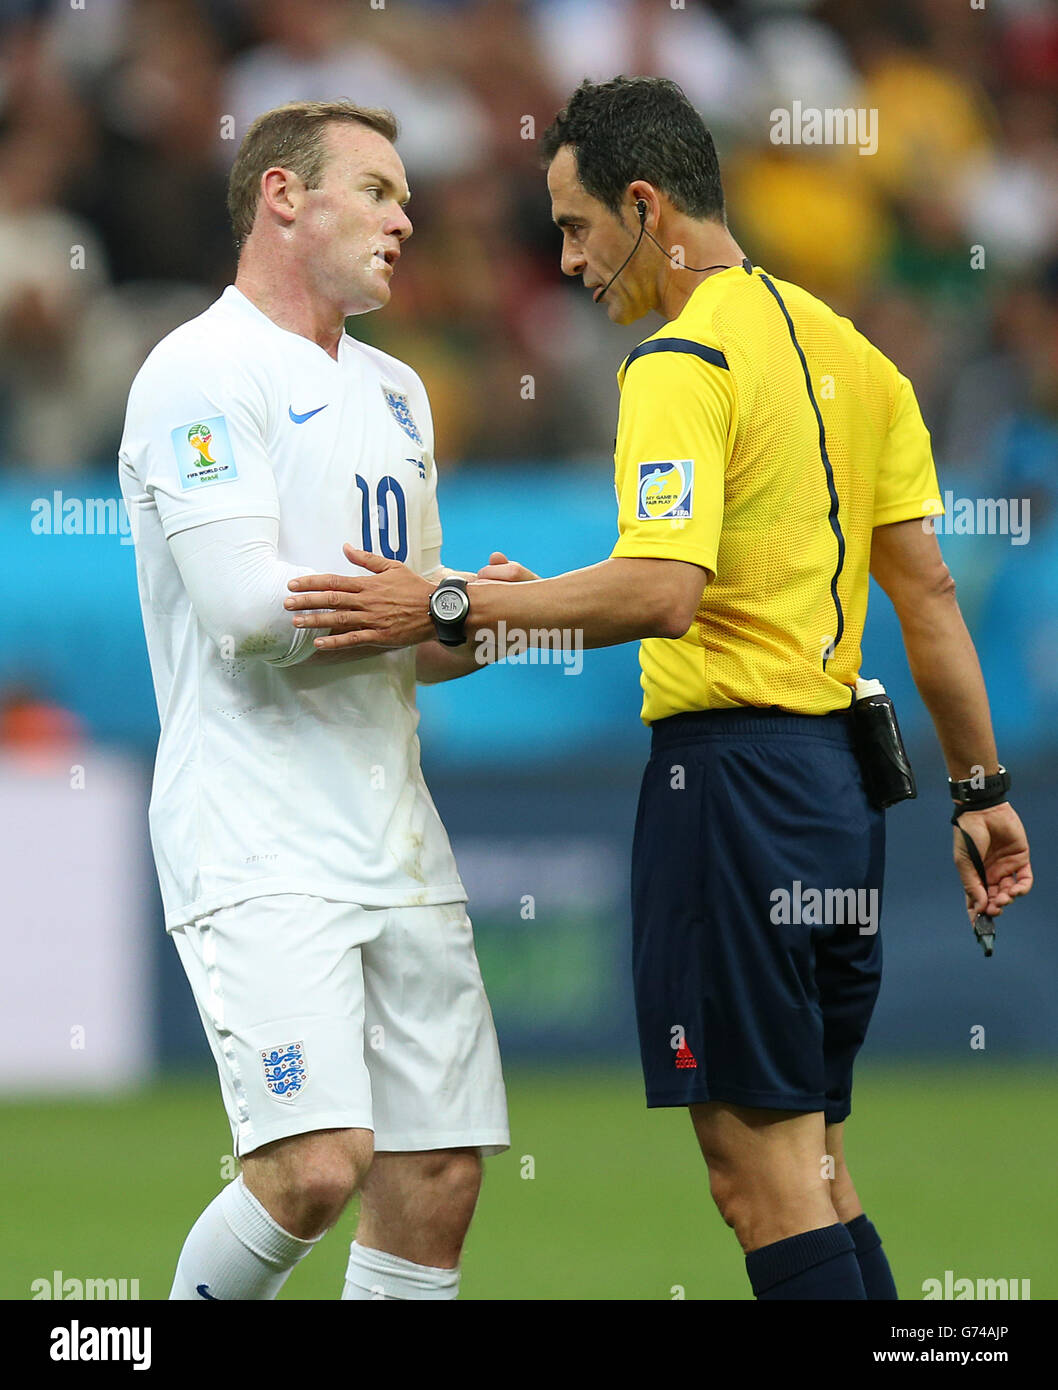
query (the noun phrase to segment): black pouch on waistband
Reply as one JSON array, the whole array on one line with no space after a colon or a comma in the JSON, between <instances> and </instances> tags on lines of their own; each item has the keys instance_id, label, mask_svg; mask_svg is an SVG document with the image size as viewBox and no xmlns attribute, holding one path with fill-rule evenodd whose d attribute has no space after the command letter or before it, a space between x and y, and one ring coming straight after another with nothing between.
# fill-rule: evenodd
<instances>
[{"instance_id":1,"label":"black pouch on waistband","mask_svg":"<svg viewBox=\"0 0 1058 1390\"><path fill-rule=\"evenodd\" d=\"M918 797L915 779L905 748L893 704L879 681L860 682L864 689L851 711L855 747L869 801L876 809L884 809L903 800Z\"/></svg>"}]
</instances>

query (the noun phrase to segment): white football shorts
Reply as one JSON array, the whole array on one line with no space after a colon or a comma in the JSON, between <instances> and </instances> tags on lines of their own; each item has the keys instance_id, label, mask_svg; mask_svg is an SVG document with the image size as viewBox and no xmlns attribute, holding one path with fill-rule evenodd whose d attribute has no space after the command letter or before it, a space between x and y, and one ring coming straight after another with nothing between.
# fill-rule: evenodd
<instances>
[{"instance_id":1,"label":"white football shorts","mask_svg":"<svg viewBox=\"0 0 1058 1390\"><path fill-rule=\"evenodd\" d=\"M509 1147L508 1117L497 1039L476 956L471 925L463 903L378 909L301 895L273 895L250 899L171 931L195 998L218 1068L236 1155L245 1155L279 1138L321 1129L362 1128L374 1130L376 1151L418 1151L458 1147L494 1154Z\"/></svg>"}]
</instances>

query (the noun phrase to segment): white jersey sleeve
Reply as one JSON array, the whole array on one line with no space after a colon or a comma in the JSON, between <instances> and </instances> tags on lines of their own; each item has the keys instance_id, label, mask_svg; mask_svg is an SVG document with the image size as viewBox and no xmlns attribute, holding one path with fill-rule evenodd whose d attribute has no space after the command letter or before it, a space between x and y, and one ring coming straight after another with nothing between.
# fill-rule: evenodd
<instances>
[{"instance_id":1,"label":"white jersey sleeve","mask_svg":"<svg viewBox=\"0 0 1058 1390\"><path fill-rule=\"evenodd\" d=\"M442 532L437 497L437 469L434 454L434 435L431 409L425 387L418 375L408 369L413 389L409 394L413 397L424 443L424 462L426 466L426 487L424 501L421 540L421 562L420 573L427 578L432 577L441 567Z\"/></svg>"},{"instance_id":2,"label":"white jersey sleeve","mask_svg":"<svg viewBox=\"0 0 1058 1390\"><path fill-rule=\"evenodd\" d=\"M430 580L441 568L442 535L437 498L437 469L431 458L431 464L427 478L425 498L421 561L421 575Z\"/></svg>"},{"instance_id":3,"label":"white jersey sleeve","mask_svg":"<svg viewBox=\"0 0 1058 1390\"><path fill-rule=\"evenodd\" d=\"M270 431L268 397L251 371L225 357L208 355L171 361L169 353L152 358L138 381L133 403L140 438L144 441L141 477L146 492L154 499L166 540L189 528L232 517L280 517L276 481L265 443Z\"/></svg>"},{"instance_id":4,"label":"white jersey sleeve","mask_svg":"<svg viewBox=\"0 0 1058 1390\"><path fill-rule=\"evenodd\" d=\"M238 517L214 521L179 532L170 538L169 545L193 609L202 628L226 658L255 658L283 667L298 664L314 654L314 638L325 634L330 629L294 629L291 614L283 606L289 579L314 571L281 561L277 556L279 523L272 518Z\"/></svg>"}]
</instances>

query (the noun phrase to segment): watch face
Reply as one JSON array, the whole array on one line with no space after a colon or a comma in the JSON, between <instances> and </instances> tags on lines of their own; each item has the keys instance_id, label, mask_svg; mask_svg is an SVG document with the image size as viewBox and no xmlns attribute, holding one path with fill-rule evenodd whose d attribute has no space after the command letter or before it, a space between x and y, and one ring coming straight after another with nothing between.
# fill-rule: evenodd
<instances>
[{"instance_id":1,"label":"watch face","mask_svg":"<svg viewBox=\"0 0 1058 1390\"><path fill-rule=\"evenodd\" d=\"M469 608L469 601L466 595L457 589L443 589L434 596L433 606L436 616L443 621L457 621L464 617Z\"/></svg>"}]
</instances>

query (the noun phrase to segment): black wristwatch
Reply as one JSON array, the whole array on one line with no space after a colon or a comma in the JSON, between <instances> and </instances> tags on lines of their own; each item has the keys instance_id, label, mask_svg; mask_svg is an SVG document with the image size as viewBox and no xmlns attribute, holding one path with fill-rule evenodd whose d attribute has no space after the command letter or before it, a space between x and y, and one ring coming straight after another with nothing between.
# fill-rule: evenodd
<instances>
[{"instance_id":1,"label":"black wristwatch","mask_svg":"<svg viewBox=\"0 0 1058 1390\"><path fill-rule=\"evenodd\" d=\"M949 786L952 799L956 807L956 815L966 810L977 810L990 808L1006 801L1011 785L1011 776L1005 768L1000 765L998 773L987 776L982 779L966 779L953 782L949 777Z\"/></svg>"},{"instance_id":2,"label":"black wristwatch","mask_svg":"<svg viewBox=\"0 0 1058 1390\"><path fill-rule=\"evenodd\" d=\"M442 581L432 593L429 600L429 612L434 624L438 641L447 646L457 646L465 644L467 640L465 625L470 606L467 591L467 581L457 577L450 577Z\"/></svg>"}]
</instances>

